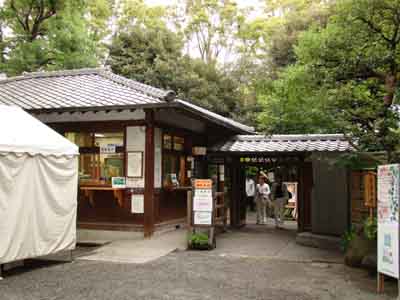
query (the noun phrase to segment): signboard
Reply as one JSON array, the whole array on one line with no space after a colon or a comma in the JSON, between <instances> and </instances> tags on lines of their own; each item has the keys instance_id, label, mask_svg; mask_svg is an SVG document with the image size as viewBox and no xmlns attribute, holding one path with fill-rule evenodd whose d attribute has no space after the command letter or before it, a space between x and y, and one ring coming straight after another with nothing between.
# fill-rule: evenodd
<instances>
[{"instance_id":1,"label":"signboard","mask_svg":"<svg viewBox=\"0 0 400 300\"><path fill-rule=\"evenodd\" d=\"M212 180L208 179L196 179L194 182L194 188L195 186L193 201L193 213L194 219L193 221L194 225L207 225L211 226L212 224L213 201L212 188Z\"/></svg>"},{"instance_id":2,"label":"signboard","mask_svg":"<svg viewBox=\"0 0 400 300\"><path fill-rule=\"evenodd\" d=\"M124 177L112 177L112 181L111 179L112 184L112 188L125 188L126 186L126 178Z\"/></svg>"},{"instance_id":3,"label":"signboard","mask_svg":"<svg viewBox=\"0 0 400 300\"><path fill-rule=\"evenodd\" d=\"M103 154L109 154L116 153L116 145L114 144L110 144L106 145L100 146L100 153Z\"/></svg>"},{"instance_id":4,"label":"signboard","mask_svg":"<svg viewBox=\"0 0 400 300\"><path fill-rule=\"evenodd\" d=\"M212 212L207 212L195 211L194 214L194 224L199 225L212 225Z\"/></svg>"},{"instance_id":5,"label":"signboard","mask_svg":"<svg viewBox=\"0 0 400 300\"><path fill-rule=\"evenodd\" d=\"M144 195L140 194L136 194L131 195L131 211L132 213L143 214L144 212Z\"/></svg>"},{"instance_id":6,"label":"signboard","mask_svg":"<svg viewBox=\"0 0 400 300\"><path fill-rule=\"evenodd\" d=\"M127 155L127 175L128 177L141 178L143 177L143 152L139 151L135 151L133 152L128 152Z\"/></svg>"},{"instance_id":7,"label":"signboard","mask_svg":"<svg viewBox=\"0 0 400 300\"><path fill-rule=\"evenodd\" d=\"M196 189L193 201L193 210L196 211L202 211L202 212L206 211L210 212L213 208L212 190L210 189Z\"/></svg>"},{"instance_id":8,"label":"signboard","mask_svg":"<svg viewBox=\"0 0 400 300\"><path fill-rule=\"evenodd\" d=\"M196 156L203 156L207 154L207 148L205 147L193 147L192 150L192 154Z\"/></svg>"},{"instance_id":9,"label":"signboard","mask_svg":"<svg viewBox=\"0 0 400 300\"><path fill-rule=\"evenodd\" d=\"M364 175L364 197L365 201L364 205L367 207L371 208L375 208L376 206L376 174L372 172L368 172L368 173Z\"/></svg>"},{"instance_id":10,"label":"signboard","mask_svg":"<svg viewBox=\"0 0 400 300\"><path fill-rule=\"evenodd\" d=\"M400 186L400 167L399 163L394 165L386 165L378 167L378 272L395 278L399 279L399 208Z\"/></svg>"},{"instance_id":11,"label":"signboard","mask_svg":"<svg viewBox=\"0 0 400 300\"><path fill-rule=\"evenodd\" d=\"M195 182L195 189L212 189L212 180L210 179L196 179Z\"/></svg>"}]
</instances>

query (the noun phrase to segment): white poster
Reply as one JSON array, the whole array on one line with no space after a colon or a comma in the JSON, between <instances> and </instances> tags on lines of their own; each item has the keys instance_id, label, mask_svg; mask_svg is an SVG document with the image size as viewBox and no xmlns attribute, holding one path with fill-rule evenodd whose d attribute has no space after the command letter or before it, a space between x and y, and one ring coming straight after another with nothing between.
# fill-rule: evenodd
<instances>
[{"instance_id":1,"label":"white poster","mask_svg":"<svg viewBox=\"0 0 400 300\"><path fill-rule=\"evenodd\" d=\"M207 212L195 211L194 214L194 224L197 225L212 225L212 212Z\"/></svg>"},{"instance_id":2,"label":"white poster","mask_svg":"<svg viewBox=\"0 0 400 300\"><path fill-rule=\"evenodd\" d=\"M399 222L400 172L400 165L397 164L393 165L378 166L378 272L397 278L399 278Z\"/></svg>"},{"instance_id":3,"label":"white poster","mask_svg":"<svg viewBox=\"0 0 400 300\"><path fill-rule=\"evenodd\" d=\"M141 194L131 195L131 212L133 213L140 214L144 213L144 195Z\"/></svg>"},{"instance_id":4,"label":"white poster","mask_svg":"<svg viewBox=\"0 0 400 300\"><path fill-rule=\"evenodd\" d=\"M137 151L135 152L128 152L127 155L127 176L130 177L140 178L143 177L143 152Z\"/></svg>"},{"instance_id":5,"label":"white poster","mask_svg":"<svg viewBox=\"0 0 400 300\"><path fill-rule=\"evenodd\" d=\"M193 201L193 211L211 212L213 208L213 205L212 190L208 189L196 189Z\"/></svg>"},{"instance_id":6,"label":"white poster","mask_svg":"<svg viewBox=\"0 0 400 300\"><path fill-rule=\"evenodd\" d=\"M379 224L378 241L378 268L379 272L390 276L395 278L399 278L399 245L398 226L390 224Z\"/></svg>"}]
</instances>

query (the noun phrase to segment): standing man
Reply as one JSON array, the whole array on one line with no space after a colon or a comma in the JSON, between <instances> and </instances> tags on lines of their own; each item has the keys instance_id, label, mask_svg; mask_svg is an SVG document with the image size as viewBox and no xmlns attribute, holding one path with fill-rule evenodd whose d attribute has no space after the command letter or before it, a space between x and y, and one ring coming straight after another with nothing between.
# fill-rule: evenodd
<instances>
[{"instance_id":1,"label":"standing man","mask_svg":"<svg viewBox=\"0 0 400 300\"><path fill-rule=\"evenodd\" d=\"M283 182L282 177L281 175L276 175L276 180L272 186L272 200L274 208L274 212L275 224L276 228L280 228L284 223L284 207L289 199L289 195L288 190L286 186Z\"/></svg>"},{"instance_id":2,"label":"standing man","mask_svg":"<svg viewBox=\"0 0 400 300\"><path fill-rule=\"evenodd\" d=\"M267 222L267 218L266 211L269 200L270 194L270 188L268 184L266 182L267 179L264 173L259 174L259 182L257 185L256 192L257 214L257 224L266 224Z\"/></svg>"},{"instance_id":3,"label":"standing man","mask_svg":"<svg viewBox=\"0 0 400 300\"><path fill-rule=\"evenodd\" d=\"M255 199L254 201L255 193L255 189L256 189L254 180L248 176L246 176L246 187L245 185L246 191L246 209L248 205L249 209L250 207L250 211L254 212L255 210Z\"/></svg>"}]
</instances>

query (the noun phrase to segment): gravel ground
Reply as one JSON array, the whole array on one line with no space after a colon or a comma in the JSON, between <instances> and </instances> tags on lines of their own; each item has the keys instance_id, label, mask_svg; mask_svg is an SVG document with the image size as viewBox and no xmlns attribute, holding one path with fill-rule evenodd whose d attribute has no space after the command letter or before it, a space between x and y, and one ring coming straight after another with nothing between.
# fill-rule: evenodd
<instances>
[{"instance_id":1,"label":"gravel ground","mask_svg":"<svg viewBox=\"0 0 400 300\"><path fill-rule=\"evenodd\" d=\"M0 300L52 300L69 299L73 300L88 299L104 300L141 299L157 300L162 299L192 300L199 299L218 299L241 300L252 299L275 300L336 299L373 300L395 299L395 284L391 283L386 284L388 295L374 295L375 279L362 270L350 269L340 264L290 262L277 259L250 257L234 257L221 255L216 252L189 252L183 251L172 253L155 261L144 264L122 264L91 261L76 261L72 263L55 264L36 262L29 266L6 273L6 278L0 282Z\"/></svg>"}]
</instances>

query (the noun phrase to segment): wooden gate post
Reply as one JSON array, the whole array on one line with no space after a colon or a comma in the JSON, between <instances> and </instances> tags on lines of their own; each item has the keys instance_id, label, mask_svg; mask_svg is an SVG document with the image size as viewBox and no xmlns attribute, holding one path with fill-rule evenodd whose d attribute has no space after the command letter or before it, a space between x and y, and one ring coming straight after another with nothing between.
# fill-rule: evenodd
<instances>
[{"instance_id":1,"label":"wooden gate post","mask_svg":"<svg viewBox=\"0 0 400 300\"><path fill-rule=\"evenodd\" d=\"M155 162L154 137L154 112L149 110L145 112L146 114L145 151L145 177L144 200L144 237L150 237L153 235L155 226L155 207L154 200L155 202L154 191L154 166Z\"/></svg>"}]
</instances>

